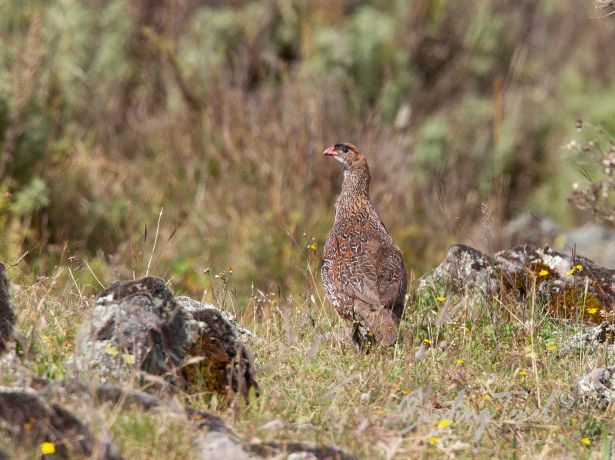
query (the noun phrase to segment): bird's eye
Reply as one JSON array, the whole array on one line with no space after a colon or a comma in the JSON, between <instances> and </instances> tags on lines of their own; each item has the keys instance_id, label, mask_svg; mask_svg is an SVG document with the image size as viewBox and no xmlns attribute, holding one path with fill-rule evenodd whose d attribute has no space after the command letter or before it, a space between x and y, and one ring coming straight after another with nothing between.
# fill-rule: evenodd
<instances>
[{"instance_id":1,"label":"bird's eye","mask_svg":"<svg viewBox=\"0 0 615 460\"><path fill-rule=\"evenodd\" d=\"M341 149L343 153L347 153L349 152L349 148L348 147L344 145Z\"/></svg>"}]
</instances>

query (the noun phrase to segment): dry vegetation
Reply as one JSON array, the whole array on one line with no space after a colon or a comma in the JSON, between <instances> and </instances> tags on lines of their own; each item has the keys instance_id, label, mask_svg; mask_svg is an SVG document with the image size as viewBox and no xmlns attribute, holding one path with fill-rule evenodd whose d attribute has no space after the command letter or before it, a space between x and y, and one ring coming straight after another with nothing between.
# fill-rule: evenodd
<instances>
[{"instance_id":1,"label":"dry vegetation","mask_svg":"<svg viewBox=\"0 0 615 460\"><path fill-rule=\"evenodd\" d=\"M324 301L319 279L319 255L331 221L340 172L319 155L324 146L342 140L360 145L372 165L372 200L406 256L406 264L415 279L440 260L450 242L465 241L492 251L502 246L501 226L525 208L570 225L588 217L573 210L567 201L572 182L593 189L584 173L592 162L602 168L612 188L613 167L570 154L564 145L576 135L574 119L593 120L607 133L615 132L613 18L590 19L598 10L571 0L469 1L295 1L221 2L202 0L56 0L45 2L2 1L0 9L0 255L17 287L14 297L22 350L34 372L48 378L64 378L77 324L86 316L93 294L115 279L154 274L167 278L177 292L212 301L234 312L264 340L253 346L263 394L246 405L238 401L228 407L208 395L182 396L222 414L245 438L314 440L338 445L364 458L531 456L610 457L613 413L567 406L568 391L577 376L593 365L610 364L608 356L558 356L558 346L576 325L553 323L542 315L540 302L483 305L465 304L453 323L439 322L437 299L417 299L404 325L404 340L394 349L361 354L325 334L340 324ZM179 421L135 413L99 412L100 430L110 430L127 458L186 458L191 439ZM450 410L462 390L465 412L490 415L487 421L460 418ZM599 143L605 159L611 153L609 140ZM419 389L429 392L423 401L415 398ZM515 391L510 401L497 394Z\"/></svg>"}]
</instances>

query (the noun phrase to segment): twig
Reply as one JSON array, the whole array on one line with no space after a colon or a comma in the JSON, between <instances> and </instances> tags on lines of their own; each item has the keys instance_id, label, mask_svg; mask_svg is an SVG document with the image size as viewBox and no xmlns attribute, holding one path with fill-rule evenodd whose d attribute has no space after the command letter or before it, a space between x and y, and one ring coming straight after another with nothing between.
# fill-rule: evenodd
<instances>
[{"instance_id":1,"label":"twig","mask_svg":"<svg viewBox=\"0 0 615 460\"><path fill-rule=\"evenodd\" d=\"M151 265L151 264L156 247L161 219L163 212L163 207L161 207L161 208L158 219L156 230L155 237L152 249L148 263L145 276L149 276L149 272Z\"/></svg>"}]
</instances>

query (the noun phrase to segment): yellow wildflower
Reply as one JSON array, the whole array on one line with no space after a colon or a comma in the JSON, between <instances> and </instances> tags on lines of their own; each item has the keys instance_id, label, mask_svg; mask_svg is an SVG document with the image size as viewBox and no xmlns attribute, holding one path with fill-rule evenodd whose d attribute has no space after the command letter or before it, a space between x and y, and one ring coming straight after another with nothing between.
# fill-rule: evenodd
<instances>
[{"instance_id":1,"label":"yellow wildflower","mask_svg":"<svg viewBox=\"0 0 615 460\"><path fill-rule=\"evenodd\" d=\"M517 376L519 377L523 377L526 376L526 372L522 370L521 370L517 372Z\"/></svg>"},{"instance_id":2,"label":"yellow wildflower","mask_svg":"<svg viewBox=\"0 0 615 460\"><path fill-rule=\"evenodd\" d=\"M464 360L462 358L458 358L456 361L457 366L458 365L460 365L464 364Z\"/></svg>"},{"instance_id":3,"label":"yellow wildflower","mask_svg":"<svg viewBox=\"0 0 615 460\"><path fill-rule=\"evenodd\" d=\"M541 277L544 277L548 275L549 275L549 271L545 269L543 269L537 274Z\"/></svg>"},{"instance_id":4,"label":"yellow wildflower","mask_svg":"<svg viewBox=\"0 0 615 460\"><path fill-rule=\"evenodd\" d=\"M586 309L586 310L588 314L592 315L596 313L597 313L598 309L599 308L593 307L589 308Z\"/></svg>"},{"instance_id":5,"label":"yellow wildflower","mask_svg":"<svg viewBox=\"0 0 615 460\"><path fill-rule=\"evenodd\" d=\"M567 275L571 275L575 273L577 271L582 271L584 267L582 265L578 264L573 267L567 272Z\"/></svg>"},{"instance_id":6,"label":"yellow wildflower","mask_svg":"<svg viewBox=\"0 0 615 460\"><path fill-rule=\"evenodd\" d=\"M438 426L438 429L444 429L451 425L453 422L452 420L448 419L444 419L440 420L437 426Z\"/></svg>"},{"instance_id":7,"label":"yellow wildflower","mask_svg":"<svg viewBox=\"0 0 615 460\"><path fill-rule=\"evenodd\" d=\"M492 398L488 395L487 394L483 395L482 399L484 400L482 401L488 401Z\"/></svg>"},{"instance_id":8,"label":"yellow wildflower","mask_svg":"<svg viewBox=\"0 0 615 460\"><path fill-rule=\"evenodd\" d=\"M40 448L41 454L46 455L52 455L56 452L55 445L54 443L48 442L45 442L41 443Z\"/></svg>"},{"instance_id":9,"label":"yellow wildflower","mask_svg":"<svg viewBox=\"0 0 615 460\"><path fill-rule=\"evenodd\" d=\"M436 297L436 300L439 302L443 302L447 299L446 298L445 296L440 296Z\"/></svg>"},{"instance_id":10,"label":"yellow wildflower","mask_svg":"<svg viewBox=\"0 0 615 460\"><path fill-rule=\"evenodd\" d=\"M428 441L430 443L428 444L434 445L438 443L439 442L439 438L435 437L430 437Z\"/></svg>"},{"instance_id":11,"label":"yellow wildflower","mask_svg":"<svg viewBox=\"0 0 615 460\"><path fill-rule=\"evenodd\" d=\"M591 445L592 443L593 442L589 439L584 437L585 438L581 438L581 440L580 440L582 444L587 445Z\"/></svg>"},{"instance_id":12,"label":"yellow wildflower","mask_svg":"<svg viewBox=\"0 0 615 460\"><path fill-rule=\"evenodd\" d=\"M112 356L116 356L119 352L117 348L114 345L110 344L105 348L105 353L106 353Z\"/></svg>"},{"instance_id":13,"label":"yellow wildflower","mask_svg":"<svg viewBox=\"0 0 615 460\"><path fill-rule=\"evenodd\" d=\"M134 364L135 362L135 356L131 354L123 354L122 359L123 357L123 361L127 364Z\"/></svg>"},{"instance_id":14,"label":"yellow wildflower","mask_svg":"<svg viewBox=\"0 0 615 460\"><path fill-rule=\"evenodd\" d=\"M423 343L424 343L428 345L432 343L432 341L430 340L431 339L425 338L423 339Z\"/></svg>"},{"instance_id":15,"label":"yellow wildflower","mask_svg":"<svg viewBox=\"0 0 615 460\"><path fill-rule=\"evenodd\" d=\"M317 245L316 244L312 244L308 246L308 249L312 251L316 251L317 247Z\"/></svg>"}]
</instances>

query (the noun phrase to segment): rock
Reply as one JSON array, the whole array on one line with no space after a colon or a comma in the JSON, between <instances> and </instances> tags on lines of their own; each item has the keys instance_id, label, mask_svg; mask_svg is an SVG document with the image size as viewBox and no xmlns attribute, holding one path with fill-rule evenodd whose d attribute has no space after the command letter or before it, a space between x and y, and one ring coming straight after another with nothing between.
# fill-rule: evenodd
<instances>
[{"instance_id":1,"label":"rock","mask_svg":"<svg viewBox=\"0 0 615 460\"><path fill-rule=\"evenodd\" d=\"M194 439L202 460L222 460L235 459L239 460L256 459L280 458L293 459L352 460L357 458L334 446L317 445L300 442L280 442L248 443L243 441L228 428L220 418L207 413L202 416L202 411L193 411L189 418L198 421L202 433Z\"/></svg>"},{"instance_id":2,"label":"rock","mask_svg":"<svg viewBox=\"0 0 615 460\"><path fill-rule=\"evenodd\" d=\"M69 410L56 403L48 403L34 391L29 389L0 387L0 419L8 429L9 434L19 443L25 443L36 448L41 442L49 442L54 444L57 458L69 458L73 452L86 456L91 456L94 451L98 452L98 458L112 460L122 459L114 445L107 440L99 440L94 437L87 426Z\"/></svg>"},{"instance_id":3,"label":"rock","mask_svg":"<svg viewBox=\"0 0 615 460\"><path fill-rule=\"evenodd\" d=\"M127 387L105 384L93 384L79 380L51 381L35 378L29 380L30 388L0 388L0 423L4 422L17 447L23 442L35 447L44 441L54 442L58 458L67 458L76 453L87 456L97 453L97 459L117 460L122 458L115 446L109 439L94 437L87 426L75 415L63 406L76 407L85 420L92 416L86 411L107 402L114 412L132 404L146 411L155 409L157 413L185 417L185 427L197 451L190 457L211 460L283 458L294 459L329 459L351 460L355 457L334 446L317 445L300 442L268 442L262 443L246 442L227 425L222 418L210 412L186 405L182 408L175 399L161 398Z\"/></svg>"},{"instance_id":4,"label":"rock","mask_svg":"<svg viewBox=\"0 0 615 460\"><path fill-rule=\"evenodd\" d=\"M0 353L4 352L7 349L8 343L11 339L15 317L10 303L9 294L9 283L5 267L1 262L0 264Z\"/></svg>"},{"instance_id":5,"label":"rock","mask_svg":"<svg viewBox=\"0 0 615 460\"><path fill-rule=\"evenodd\" d=\"M316 445L299 442L287 442L283 443L277 442L250 444L245 447L246 450L263 458L272 458L270 457L280 458L283 454L289 460L315 459L322 460L355 460L356 457L343 451L335 446L330 446Z\"/></svg>"},{"instance_id":6,"label":"rock","mask_svg":"<svg viewBox=\"0 0 615 460\"><path fill-rule=\"evenodd\" d=\"M236 318L230 313L226 311L218 309L215 305L202 303L186 296L178 296L175 298L184 311L190 312L208 309L214 310L220 313L224 319L230 323L234 327L237 334L242 341L247 342L258 338L252 331L251 331L238 324Z\"/></svg>"},{"instance_id":7,"label":"rock","mask_svg":"<svg viewBox=\"0 0 615 460\"><path fill-rule=\"evenodd\" d=\"M203 383L209 391L224 392L229 385L233 392L246 396L252 387L258 395L258 385L255 379L251 354L239 339L237 330L227 318L235 318L207 304L203 304L184 297L179 300L182 309L188 317L188 324L192 330L197 332L188 345L187 352L190 356L200 357L204 358L203 362L186 366L184 370L190 385L197 385L197 391L202 391ZM252 333L244 329L244 335Z\"/></svg>"},{"instance_id":8,"label":"rock","mask_svg":"<svg viewBox=\"0 0 615 460\"><path fill-rule=\"evenodd\" d=\"M497 290L498 286L494 263L492 258L471 247L459 244L450 247L445 259L429 274L421 279L419 285L419 291L427 290L439 287L450 287L456 292L463 292L467 290L487 297Z\"/></svg>"},{"instance_id":9,"label":"rock","mask_svg":"<svg viewBox=\"0 0 615 460\"><path fill-rule=\"evenodd\" d=\"M538 300L545 304L548 312L557 317L582 320L588 323L599 324L605 321L615 321L615 271L601 267L589 259L578 255L571 256L546 248L523 246L499 252L491 257L465 245L455 245L450 248L444 261L419 282L419 292L440 292L444 290L464 295L479 296L489 300L495 295L509 295L520 301L530 298L534 292Z\"/></svg>"},{"instance_id":10,"label":"rock","mask_svg":"<svg viewBox=\"0 0 615 460\"><path fill-rule=\"evenodd\" d=\"M543 246L547 244L559 251L564 252L575 250L606 268L615 268L615 228L595 223L589 223L576 227L568 229L559 228L554 222L547 218L526 210L507 223L502 230L500 247L512 247L527 244L538 246Z\"/></svg>"},{"instance_id":11,"label":"rock","mask_svg":"<svg viewBox=\"0 0 615 460\"><path fill-rule=\"evenodd\" d=\"M580 397L586 402L604 409L610 405L615 395L615 367L608 367L606 368L597 368L588 373L577 382L577 390Z\"/></svg>"},{"instance_id":12,"label":"rock","mask_svg":"<svg viewBox=\"0 0 615 460\"><path fill-rule=\"evenodd\" d=\"M168 390L181 389L227 393L238 393L247 397L250 388L258 390L250 353L241 341L235 328L217 308L184 298L179 303L160 278L146 277L133 281L115 282L97 296L90 319L82 328L78 336L72 361L79 371L104 383L128 383L135 374L143 385L148 379L152 387L164 387Z\"/></svg>"},{"instance_id":13,"label":"rock","mask_svg":"<svg viewBox=\"0 0 615 460\"><path fill-rule=\"evenodd\" d=\"M586 326L579 332L568 338L564 343L561 348L560 354L563 355L572 353L576 354L582 352L586 354L593 354L600 346L605 345L610 349L614 348L615 330L615 324L606 322L597 326Z\"/></svg>"}]
</instances>

